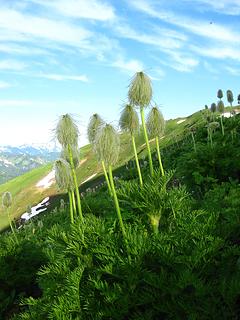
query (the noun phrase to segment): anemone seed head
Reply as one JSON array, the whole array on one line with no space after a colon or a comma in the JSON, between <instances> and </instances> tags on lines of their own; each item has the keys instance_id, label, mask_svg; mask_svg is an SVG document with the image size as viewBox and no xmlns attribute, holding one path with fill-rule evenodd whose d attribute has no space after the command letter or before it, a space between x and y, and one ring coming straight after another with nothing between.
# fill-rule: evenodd
<instances>
[{"instance_id":1,"label":"anemone seed head","mask_svg":"<svg viewBox=\"0 0 240 320\"><path fill-rule=\"evenodd\" d=\"M219 125L220 127L219 122L213 121L215 122L212 122L208 124L208 128L213 131L219 127Z\"/></svg>"},{"instance_id":2,"label":"anemone seed head","mask_svg":"<svg viewBox=\"0 0 240 320\"><path fill-rule=\"evenodd\" d=\"M220 88L217 93L217 97L220 99L224 98L223 97L223 92Z\"/></svg>"},{"instance_id":3,"label":"anemone seed head","mask_svg":"<svg viewBox=\"0 0 240 320\"><path fill-rule=\"evenodd\" d=\"M227 99L229 103L232 103L234 99L233 98L233 94L231 90L227 90Z\"/></svg>"},{"instance_id":4,"label":"anemone seed head","mask_svg":"<svg viewBox=\"0 0 240 320\"><path fill-rule=\"evenodd\" d=\"M147 107L149 104L152 98L152 87L150 78L143 72L137 72L133 78L129 86L128 96L130 104L135 105L133 106L138 106L141 108Z\"/></svg>"},{"instance_id":5,"label":"anemone seed head","mask_svg":"<svg viewBox=\"0 0 240 320\"><path fill-rule=\"evenodd\" d=\"M2 206L8 208L12 205L12 194L9 192L4 192L2 196Z\"/></svg>"},{"instance_id":6,"label":"anemone seed head","mask_svg":"<svg viewBox=\"0 0 240 320\"><path fill-rule=\"evenodd\" d=\"M79 133L78 128L75 121L74 120L71 115L67 114L61 116L59 120L55 132L56 130L56 136L59 142L62 146L67 147L68 145L73 146L77 146L78 144L78 137Z\"/></svg>"},{"instance_id":7,"label":"anemone seed head","mask_svg":"<svg viewBox=\"0 0 240 320\"><path fill-rule=\"evenodd\" d=\"M87 130L88 138L89 142L92 144L94 143L96 136L98 132L104 124L104 122L102 118L96 113L95 113L90 119Z\"/></svg>"},{"instance_id":8,"label":"anemone seed head","mask_svg":"<svg viewBox=\"0 0 240 320\"><path fill-rule=\"evenodd\" d=\"M148 115L146 123L147 129L150 137L159 137L159 138L163 135L165 127L165 121L163 116L161 112L158 108L157 106L156 106L152 108Z\"/></svg>"},{"instance_id":9,"label":"anemone seed head","mask_svg":"<svg viewBox=\"0 0 240 320\"><path fill-rule=\"evenodd\" d=\"M74 186L69 163L65 160L61 158L57 160L56 160L54 165L55 173L55 177L56 183L59 189L64 191L67 190L71 190L75 187Z\"/></svg>"},{"instance_id":10,"label":"anemone seed head","mask_svg":"<svg viewBox=\"0 0 240 320\"><path fill-rule=\"evenodd\" d=\"M211 112L214 112L212 113L216 112L217 108L216 103L212 103L211 106Z\"/></svg>"},{"instance_id":11,"label":"anemone seed head","mask_svg":"<svg viewBox=\"0 0 240 320\"><path fill-rule=\"evenodd\" d=\"M224 113L224 104L222 100L221 99L218 103L217 108L220 113Z\"/></svg>"},{"instance_id":12,"label":"anemone seed head","mask_svg":"<svg viewBox=\"0 0 240 320\"><path fill-rule=\"evenodd\" d=\"M136 111L133 107L132 105L128 104L123 108L119 122L119 127L120 125L121 130L129 132L132 134L133 134L139 131L139 120L138 115Z\"/></svg>"},{"instance_id":13,"label":"anemone seed head","mask_svg":"<svg viewBox=\"0 0 240 320\"><path fill-rule=\"evenodd\" d=\"M107 166L112 165L113 165L117 162L119 153L120 145L120 140L118 134L112 125L108 124L105 124L98 132L95 140L94 149L97 155L98 161L104 161Z\"/></svg>"},{"instance_id":14,"label":"anemone seed head","mask_svg":"<svg viewBox=\"0 0 240 320\"><path fill-rule=\"evenodd\" d=\"M80 152L78 148L78 147L73 146L73 147L71 146L72 155L73 159L74 166L76 169L79 163ZM68 148L63 148L61 152L61 153L60 157L65 160L70 164L70 158L68 150Z\"/></svg>"}]
</instances>

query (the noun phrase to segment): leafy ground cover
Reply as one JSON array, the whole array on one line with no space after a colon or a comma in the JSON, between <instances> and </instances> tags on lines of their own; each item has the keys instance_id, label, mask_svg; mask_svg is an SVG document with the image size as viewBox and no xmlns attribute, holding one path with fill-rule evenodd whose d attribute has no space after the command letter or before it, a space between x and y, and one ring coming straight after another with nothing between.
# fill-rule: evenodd
<instances>
[{"instance_id":1,"label":"leafy ground cover","mask_svg":"<svg viewBox=\"0 0 240 320\"><path fill-rule=\"evenodd\" d=\"M240 115L224 120L225 136L222 135L220 126L213 132L211 144L203 115L199 113L177 125L179 119L170 121L169 125L176 128L175 138L169 138L170 128L166 140L162 139L162 154L163 166L166 173L163 178L158 168L157 156L153 151L154 176L150 177L144 147L138 142L144 185L140 190L135 163L130 156L126 165L126 155L122 154L120 164L114 173L117 191L127 236L127 242L123 239L115 213L113 201L100 174L92 181L88 181L81 187L84 222L77 218L72 226L69 220L67 197L65 207L60 207L60 200L64 195L55 196L52 202L51 212L44 213L23 226L17 233L18 244L10 233L1 234L0 261L0 311L0 318L17 320L24 319L147 319L240 319L240 218L239 214L240 202L239 198L240 158ZM93 161L89 145L83 151L83 157ZM190 130L194 126L195 149ZM87 176L94 173L89 166ZM88 167L87 160L83 165ZM126 147L129 142L126 137Z\"/></svg>"}]
</instances>

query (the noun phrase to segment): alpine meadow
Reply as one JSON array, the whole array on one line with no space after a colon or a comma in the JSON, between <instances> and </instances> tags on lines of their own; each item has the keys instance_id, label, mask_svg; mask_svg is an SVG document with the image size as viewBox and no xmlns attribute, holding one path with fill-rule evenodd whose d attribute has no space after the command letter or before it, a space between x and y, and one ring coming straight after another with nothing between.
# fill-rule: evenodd
<instances>
[{"instance_id":1,"label":"alpine meadow","mask_svg":"<svg viewBox=\"0 0 240 320\"><path fill-rule=\"evenodd\" d=\"M240 320L240 31L240 0L171 0L50 0L0 0L0 320Z\"/></svg>"}]
</instances>

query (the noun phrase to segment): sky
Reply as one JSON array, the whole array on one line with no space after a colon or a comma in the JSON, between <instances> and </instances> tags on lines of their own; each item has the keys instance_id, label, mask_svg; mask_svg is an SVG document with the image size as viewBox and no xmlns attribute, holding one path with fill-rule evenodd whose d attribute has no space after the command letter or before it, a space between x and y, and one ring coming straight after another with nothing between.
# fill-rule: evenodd
<instances>
[{"instance_id":1,"label":"sky","mask_svg":"<svg viewBox=\"0 0 240 320\"><path fill-rule=\"evenodd\" d=\"M43 144L53 142L53 131L60 116L69 112L76 119L80 130L80 145L87 144L86 129L90 116L95 113L100 114L104 119L117 127L121 109L127 102L128 86L135 72L143 70L151 77L153 88L153 103L159 106L165 119L187 116L216 101L217 90L221 88L225 92L230 88L233 92L235 100L240 91L240 0L71 0L0 0L0 145Z\"/></svg>"}]
</instances>

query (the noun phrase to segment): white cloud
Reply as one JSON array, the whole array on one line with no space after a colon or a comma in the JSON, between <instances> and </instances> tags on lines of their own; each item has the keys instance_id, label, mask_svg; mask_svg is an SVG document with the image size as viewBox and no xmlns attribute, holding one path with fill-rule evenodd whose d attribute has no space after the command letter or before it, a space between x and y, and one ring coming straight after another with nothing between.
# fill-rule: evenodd
<instances>
[{"instance_id":1,"label":"white cloud","mask_svg":"<svg viewBox=\"0 0 240 320\"><path fill-rule=\"evenodd\" d=\"M0 39L5 39L9 41L27 41L32 40L43 39L47 41L53 41L62 43L68 45L72 45L81 47L81 44L87 39L91 37L92 33L89 31L79 26L72 24L40 17L38 17L28 14L24 14L20 12L10 9L2 8L0 10Z\"/></svg>"},{"instance_id":2,"label":"white cloud","mask_svg":"<svg viewBox=\"0 0 240 320\"><path fill-rule=\"evenodd\" d=\"M46 51L46 50L38 48L34 48L32 47L30 48L25 45L25 46L9 43L0 43L0 52L17 55L45 55L50 53Z\"/></svg>"},{"instance_id":3,"label":"white cloud","mask_svg":"<svg viewBox=\"0 0 240 320\"><path fill-rule=\"evenodd\" d=\"M230 59L238 61L240 61L240 49L232 47L218 47L220 46L209 47L191 46L190 49L200 55L207 57L219 59Z\"/></svg>"},{"instance_id":4,"label":"white cloud","mask_svg":"<svg viewBox=\"0 0 240 320\"><path fill-rule=\"evenodd\" d=\"M26 64L25 63L14 60L10 60L10 59L8 60L0 60L0 70L7 70L16 71L20 71L26 68Z\"/></svg>"},{"instance_id":5,"label":"white cloud","mask_svg":"<svg viewBox=\"0 0 240 320\"><path fill-rule=\"evenodd\" d=\"M211 39L224 41L231 42L236 42L240 43L240 33L233 30L225 26L215 23L209 25L209 21L198 20L194 19L174 13L174 12L161 9L160 6L154 6L153 2L144 0L131 0L130 2L133 7L141 11L150 16L179 27L183 29L196 35Z\"/></svg>"},{"instance_id":6,"label":"white cloud","mask_svg":"<svg viewBox=\"0 0 240 320\"><path fill-rule=\"evenodd\" d=\"M192 57L191 55L176 51L170 50L168 50L167 53L169 57L169 59L161 60L161 61L157 58L156 58L161 64L169 66L171 68L180 72L191 72L199 65L199 61L196 57Z\"/></svg>"},{"instance_id":7,"label":"white cloud","mask_svg":"<svg viewBox=\"0 0 240 320\"><path fill-rule=\"evenodd\" d=\"M10 83L2 81L0 81L0 89L6 89L12 86Z\"/></svg>"},{"instance_id":8,"label":"white cloud","mask_svg":"<svg viewBox=\"0 0 240 320\"><path fill-rule=\"evenodd\" d=\"M54 9L54 11L66 16L77 18L82 18L103 21L113 20L115 17L114 8L105 2L96 0L50 0L52 1L46 0L28 0L31 2L37 3L43 6Z\"/></svg>"},{"instance_id":9,"label":"white cloud","mask_svg":"<svg viewBox=\"0 0 240 320\"><path fill-rule=\"evenodd\" d=\"M15 100L3 99L1 100L0 101L0 107L27 107L35 105L34 102L35 101L27 100Z\"/></svg>"},{"instance_id":10,"label":"white cloud","mask_svg":"<svg viewBox=\"0 0 240 320\"><path fill-rule=\"evenodd\" d=\"M182 47L187 38L183 34L179 34L170 29L160 28L156 28L156 30L150 34L143 33L137 32L125 23L123 24L119 24L115 26L116 31L118 34L118 36L134 40L144 44L153 45L154 47L158 47L161 49L177 49Z\"/></svg>"},{"instance_id":11,"label":"white cloud","mask_svg":"<svg viewBox=\"0 0 240 320\"><path fill-rule=\"evenodd\" d=\"M120 56L117 60L112 63L112 66L120 69L124 71L126 71L131 74L136 72L141 71L144 69L143 63L135 59L129 60L127 61L125 60L121 57Z\"/></svg>"},{"instance_id":12,"label":"white cloud","mask_svg":"<svg viewBox=\"0 0 240 320\"><path fill-rule=\"evenodd\" d=\"M39 74L38 77L45 78L50 80L63 81L70 80L74 81L89 82L89 80L87 76L85 75L71 75L53 74Z\"/></svg>"},{"instance_id":13,"label":"white cloud","mask_svg":"<svg viewBox=\"0 0 240 320\"><path fill-rule=\"evenodd\" d=\"M208 11L210 10L218 12L222 14L229 15L239 15L240 13L240 1L238 0L220 0L216 1L212 0L195 0L195 5L198 4L203 11ZM184 0L187 2L192 2L192 0Z\"/></svg>"},{"instance_id":14,"label":"white cloud","mask_svg":"<svg viewBox=\"0 0 240 320\"><path fill-rule=\"evenodd\" d=\"M240 76L240 68L236 68L228 66L224 68L226 69L224 70L227 70L231 75L236 76Z\"/></svg>"}]
</instances>

